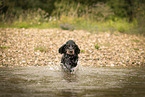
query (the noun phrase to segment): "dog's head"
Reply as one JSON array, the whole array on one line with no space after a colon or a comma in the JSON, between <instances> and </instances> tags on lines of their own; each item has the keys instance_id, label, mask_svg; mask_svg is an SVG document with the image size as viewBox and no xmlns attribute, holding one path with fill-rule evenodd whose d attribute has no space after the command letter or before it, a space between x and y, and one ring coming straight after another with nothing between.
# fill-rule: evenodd
<instances>
[{"instance_id":1,"label":"dog's head","mask_svg":"<svg viewBox=\"0 0 145 97\"><path fill-rule=\"evenodd\" d=\"M65 43L67 44L62 45L59 49L59 53L64 54L62 53L66 54L73 55L81 53L80 52L80 50L73 40L70 40Z\"/></svg>"}]
</instances>

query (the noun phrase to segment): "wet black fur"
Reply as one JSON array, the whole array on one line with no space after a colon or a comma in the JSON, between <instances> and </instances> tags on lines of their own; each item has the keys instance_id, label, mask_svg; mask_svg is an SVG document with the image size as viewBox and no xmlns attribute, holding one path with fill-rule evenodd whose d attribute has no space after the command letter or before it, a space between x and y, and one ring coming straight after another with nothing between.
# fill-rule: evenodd
<instances>
[{"instance_id":1,"label":"wet black fur","mask_svg":"<svg viewBox=\"0 0 145 97\"><path fill-rule=\"evenodd\" d=\"M61 65L62 63L65 67L66 68L70 71L71 71L71 69L77 66L78 58L78 54L80 53L80 49L79 48L75 43L73 40L70 40L65 43L67 44L62 45L59 49L59 53L64 55L62 56L61 61ZM67 53L67 49L69 49L74 50L74 54L72 55L71 55Z\"/></svg>"}]
</instances>

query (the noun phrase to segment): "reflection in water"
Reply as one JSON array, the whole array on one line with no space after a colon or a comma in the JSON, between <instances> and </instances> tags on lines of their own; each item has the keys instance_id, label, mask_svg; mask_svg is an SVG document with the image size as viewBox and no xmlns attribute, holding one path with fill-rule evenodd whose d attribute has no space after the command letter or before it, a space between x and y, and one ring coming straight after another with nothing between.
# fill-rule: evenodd
<instances>
[{"instance_id":1,"label":"reflection in water","mask_svg":"<svg viewBox=\"0 0 145 97\"><path fill-rule=\"evenodd\" d=\"M66 97L77 97L78 94L70 90L62 90L59 94L59 96Z\"/></svg>"},{"instance_id":2,"label":"reflection in water","mask_svg":"<svg viewBox=\"0 0 145 97\"><path fill-rule=\"evenodd\" d=\"M144 92L145 88L145 68L116 68L102 67L98 68L94 67L81 67L81 69L74 73L64 72L61 71L58 66L44 66L40 67L27 67L7 68L0 68L0 97L23 96L23 97L27 96L28 97L38 96L61 97L85 97L83 96L91 97L89 96L96 97L123 97L121 96L129 97L133 96L134 97L143 97L145 94Z\"/></svg>"},{"instance_id":3,"label":"reflection in water","mask_svg":"<svg viewBox=\"0 0 145 97\"><path fill-rule=\"evenodd\" d=\"M64 79L68 82L77 82L78 78L77 74L76 73L72 73L63 71L62 72L63 79Z\"/></svg>"}]
</instances>

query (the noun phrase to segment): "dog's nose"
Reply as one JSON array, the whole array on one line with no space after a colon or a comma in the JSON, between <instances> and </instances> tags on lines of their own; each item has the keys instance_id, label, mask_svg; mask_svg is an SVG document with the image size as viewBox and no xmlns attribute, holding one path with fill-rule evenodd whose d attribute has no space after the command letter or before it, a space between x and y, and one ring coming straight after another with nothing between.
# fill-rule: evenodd
<instances>
[{"instance_id":1,"label":"dog's nose","mask_svg":"<svg viewBox=\"0 0 145 97\"><path fill-rule=\"evenodd\" d=\"M73 50L68 51L71 53L73 53Z\"/></svg>"}]
</instances>

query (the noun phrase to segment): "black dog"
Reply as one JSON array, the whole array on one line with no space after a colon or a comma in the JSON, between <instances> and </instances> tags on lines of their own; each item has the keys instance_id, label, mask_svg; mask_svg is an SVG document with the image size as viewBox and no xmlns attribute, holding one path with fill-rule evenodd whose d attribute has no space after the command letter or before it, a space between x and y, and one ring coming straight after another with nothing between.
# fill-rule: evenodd
<instances>
[{"instance_id":1,"label":"black dog","mask_svg":"<svg viewBox=\"0 0 145 97\"><path fill-rule=\"evenodd\" d=\"M62 45L59 49L59 53L64 55L62 56L61 61L61 65L62 69L66 69L71 72L73 71L73 68L77 66L78 59L78 55L80 52L80 50L73 40L70 40L65 43L67 44Z\"/></svg>"}]
</instances>

